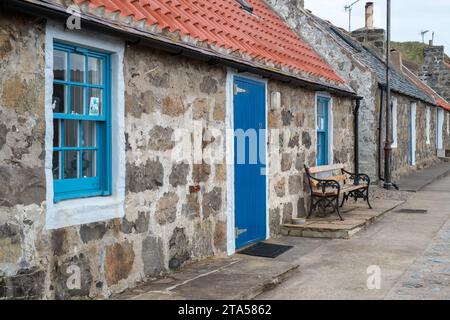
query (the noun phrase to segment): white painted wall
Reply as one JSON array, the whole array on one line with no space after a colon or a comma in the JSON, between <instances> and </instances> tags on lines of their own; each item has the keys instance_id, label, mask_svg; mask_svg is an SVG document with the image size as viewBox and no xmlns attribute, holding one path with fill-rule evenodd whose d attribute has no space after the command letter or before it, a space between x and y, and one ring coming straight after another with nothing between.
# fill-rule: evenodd
<instances>
[{"instance_id":1,"label":"white painted wall","mask_svg":"<svg viewBox=\"0 0 450 320\"><path fill-rule=\"evenodd\" d=\"M392 144L392 148L397 148L398 146L398 101L396 97L393 97L392 100Z\"/></svg>"},{"instance_id":2,"label":"white painted wall","mask_svg":"<svg viewBox=\"0 0 450 320\"><path fill-rule=\"evenodd\" d=\"M416 165L416 142L417 144L416 135L416 113L417 105L414 101L412 104L411 102L410 118L411 124L410 122L411 128L410 127L411 134L411 165Z\"/></svg>"}]
</instances>

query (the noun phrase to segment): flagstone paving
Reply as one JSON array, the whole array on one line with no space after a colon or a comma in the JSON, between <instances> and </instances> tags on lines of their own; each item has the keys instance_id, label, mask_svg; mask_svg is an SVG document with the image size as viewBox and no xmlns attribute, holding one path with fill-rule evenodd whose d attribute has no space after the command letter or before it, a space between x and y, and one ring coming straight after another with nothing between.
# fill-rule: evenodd
<instances>
[{"instance_id":1,"label":"flagstone paving","mask_svg":"<svg viewBox=\"0 0 450 320\"><path fill-rule=\"evenodd\" d=\"M348 240L333 240L322 242L312 250L300 252L296 257L292 254L281 256L279 260L298 264L301 271L276 288L259 296L260 299L433 299L450 299L450 177L447 177L414 194L399 209L425 209L427 213L401 213L396 209L390 212L370 227ZM301 238L287 237L274 241L301 247L305 239ZM380 269L380 287L367 286L369 280L373 280L373 266Z\"/></svg>"}]
</instances>

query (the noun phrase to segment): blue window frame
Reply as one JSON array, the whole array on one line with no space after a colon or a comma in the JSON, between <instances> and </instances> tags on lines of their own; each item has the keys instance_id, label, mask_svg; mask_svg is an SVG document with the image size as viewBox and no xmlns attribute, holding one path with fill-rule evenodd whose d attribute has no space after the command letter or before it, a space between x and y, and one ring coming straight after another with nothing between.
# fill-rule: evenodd
<instances>
[{"instance_id":1,"label":"blue window frame","mask_svg":"<svg viewBox=\"0 0 450 320\"><path fill-rule=\"evenodd\" d=\"M328 151L329 153L328 146L328 142L329 138L328 131L328 113L329 103L330 99L325 97L318 97L317 100L317 125L316 123L317 129L317 157L316 161L318 166L324 165L328 165Z\"/></svg>"},{"instance_id":2,"label":"blue window frame","mask_svg":"<svg viewBox=\"0 0 450 320\"><path fill-rule=\"evenodd\" d=\"M110 116L110 55L85 48L61 43L54 43L53 54L53 70L54 74L53 87L53 126L54 130L53 157L54 201L95 196L106 196L111 194L111 152L110 137L111 133Z\"/></svg>"}]
</instances>

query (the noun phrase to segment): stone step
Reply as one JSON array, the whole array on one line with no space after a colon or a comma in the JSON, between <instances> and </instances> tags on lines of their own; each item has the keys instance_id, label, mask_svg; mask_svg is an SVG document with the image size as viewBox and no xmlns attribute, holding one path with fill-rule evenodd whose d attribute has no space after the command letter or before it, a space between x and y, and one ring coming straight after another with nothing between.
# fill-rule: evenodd
<instances>
[{"instance_id":1,"label":"stone step","mask_svg":"<svg viewBox=\"0 0 450 320\"><path fill-rule=\"evenodd\" d=\"M385 200L381 201L377 201L373 206L373 209L363 208L365 207L346 208L345 213L343 213L344 221L340 221L335 214L324 218L314 218L309 219L303 224L285 224L281 226L281 233L286 236L316 238L339 239L349 239L359 232L365 229L371 224L378 220L385 214L403 203L403 201Z\"/></svg>"}]
</instances>

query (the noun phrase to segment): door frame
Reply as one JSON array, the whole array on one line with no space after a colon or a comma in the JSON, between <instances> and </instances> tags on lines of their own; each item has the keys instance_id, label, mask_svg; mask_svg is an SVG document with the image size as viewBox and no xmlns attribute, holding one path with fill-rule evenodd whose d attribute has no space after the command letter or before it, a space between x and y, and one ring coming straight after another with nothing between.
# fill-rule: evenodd
<instances>
[{"instance_id":1,"label":"door frame","mask_svg":"<svg viewBox=\"0 0 450 320\"><path fill-rule=\"evenodd\" d=\"M436 149L441 151L444 147L443 129L444 125L444 114L443 109L439 108L436 108Z\"/></svg>"},{"instance_id":2,"label":"door frame","mask_svg":"<svg viewBox=\"0 0 450 320\"><path fill-rule=\"evenodd\" d=\"M318 152L317 147L317 118L318 98L320 97L329 99L328 107L327 120L328 124L327 125L328 137L327 141L328 153L328 165L332 165L334 161L334 133L333 129L334 125L333 120L333 98L329 92L315 92L314 113L314 120L315 118L314 127L314 136L315 134L314 142L314 146L316 153L315 161L317 166L317 156Z\"/></svg>"},{"instance_id":3,"label":"door frame","mask_svg":"<svg viewBox=\"0 0 450 320\"><path fill-rule=\"evenodd\" d=\"M258 82L264 84L265 90L265 118L266 138L265 148L266 174L266 235L265 240L270 239L269 218L269 161L268 141L270 141L270 136L268 128L268 90L267 80L252 74L246 73L239 73L233 69L227 69L226 92L226 163L227 167L226 174L226 187L227 185L226 198L227 240L227 255L233 255L236 251L235 224L234 173L234 94L233 90L234 80L236 76Z\"/></svg>"}]
</instances>

